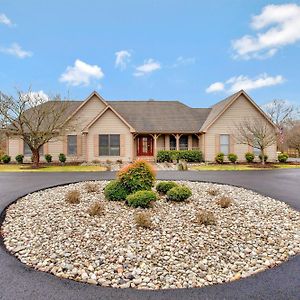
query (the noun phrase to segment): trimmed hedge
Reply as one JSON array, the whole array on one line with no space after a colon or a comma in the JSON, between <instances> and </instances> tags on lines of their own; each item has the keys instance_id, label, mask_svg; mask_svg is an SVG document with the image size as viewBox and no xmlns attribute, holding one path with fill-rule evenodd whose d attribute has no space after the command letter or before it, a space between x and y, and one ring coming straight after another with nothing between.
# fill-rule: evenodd
<instances>
[{"instance_id":1,"label":"trimmed hedge","mask_svg":"<svg viewBox=\"0 0 300 300\"><path fill-rule=\"evenodd\" d=\"M4 164L8 164L11 160L11 157L8 155L6 154L2 156L2 161Z\"/></svg>"},{"instance_id":2,"label":"trimmed hedge","mask_svg":"<svg viewBox=\"0 0 300 300\"><path fill-rule=\"evenodd\" d=\"M229 153L227 156L228 160L233 163L235 163L237 161L238 157L235 153Z\"/></svg>"},{"instance_id":3,"label":"trimmed hedge","mask_svg":"<svg viewBox=\"0 0 300 300\"><path fill-rule=\"evenodd\" d=\"M18 164L23 164L24 156L23 154L19 154L17 155L16 155L15 159Z\"/></svg>"},{"instance_id":4,"label":"trimmed hedge","mask_svg":"<svg viewBox=\"0 0 300 300\"><path fill-rule=\"evenodd\" d=\"M44 157L47 163L51 163L52 161L52 155L48 154L44 154L46 155Z\"/></svg>"},{"instance_id":5,"label":"trimmed hedge","mask_svg":"<svg viewBox=\"0 0 300 300\"><path fill-rule=\"evenodd\" d=\"M217 155L215 157L215 161L220 164L222 164L224 161L224 155L225 157L224 153L220 152L221 153L217 153Z\"/></svg>"},{"instance_id":6,"label":"trimmed hedge","mask_svg":"<svg viewBox=\"0 0 300 300\"><path fill-rule=\"evenodd\" d=\"M185 160L188 162L202 162L203 160L203 156L201 151L195 150L159 150L157 154L157 161L160 162L171 162L174 160L181 160L179 159Z\"/></svg>"},{"instance_id":7,"label":"trimmed hedge","mask_svg":"<svg viewBox=\"0 0 300 300\"><path fill-rule=\"evenodd\" d=\"M278 161L282 163L286 163L288 158L289 158L288 154L286 153L279 153L278 156Z\"/></svg>"},{"instance_id":8,"label":"trimmed hedge","mask_svg":"<svg viewBox=\"0 0 300 300\"><path fill-rule=\"evenodd\" d=\"M112 180L114 181L109 182L104 189L104 193L105 197L107 200L116 201L120 201L125 200L129 193L128 193L127 189L123 186L121 182L117 180Z\"/></svg>"},{"instance_id":9,"label":"trimmed hedge","mask_svg":"<svg viewBox=\"0 0 300 300\"><path fill-rule=\"evenodd\" d=\"M191 196L192 194L191 190L187 186L181 185L180 186L174 187L167 192L167 198L168 200L180 202L185 200Z\"/></svg>"},{"instance_id":10,"label":"trimmed hedge","mask_svg":"<svg viewBox=\"0 0 300 300\"><path fill-rule=\"evenodd\" d=\"M128 205L136 208L137 207L145 208L149 207L151 201L155 201L157 198L157 196L155 192L146 190L144 191L138 191L134 193L127 196L126 200Z\"/></svg>"},{"instance_id":11,"label":"trimmed hedge","mask_svg":"<svg viewBox=\"0 0 300 300\"><path fill-rule=\"evenodd\" d=\"M61 163L65 163L67 159L65 154L64 153L60 153L59 156L59 160Z\"/></svg>"},{"instance_id":12,"label":"trimmed hedge","mask_svg":"<svg viewBox=\"0 0 300 300\"><path fill-rule=\"evenodd\" d=\"M248 163L252 163L254 161L255 155L253 153L249 152L248 152L246 153L245 154L245 158Z\"/></svg>"},{"instance_id":13,"label":"trimmed hedge","mask_svg":"<svg viewBox=\"0 0 300 300\"><path fill-rule=\"evenodd\" d=\"M160 193L165 194L171 189L174 187L178 186L178 184L174 182L170 181L161 181L163 182L159 182L156 186L156 190Z\"/></svg>"},{"instance_id":14,"label":"trimmed hedge","mask_svg":"<svg viewBox=\"0 0 300 300\"><path fill-rule=\"evenodd\" d=\"M264 162L267 162L268 158L268 155L265 154L264 157ZM259 157L259 158L262 163L263 158L262 154L260 154Z\"/></svg>"}]
</instances>

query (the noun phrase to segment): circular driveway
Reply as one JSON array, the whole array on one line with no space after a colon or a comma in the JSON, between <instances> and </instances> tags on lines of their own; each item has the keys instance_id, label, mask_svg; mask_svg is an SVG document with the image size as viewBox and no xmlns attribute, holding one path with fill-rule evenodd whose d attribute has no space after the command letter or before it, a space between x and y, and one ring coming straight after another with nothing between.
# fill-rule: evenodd
<instances>
[{"instance_id":1,"label":"circular driveway","mask_svg":"<svg viewBox=\"0 0 300 300\"><path fill-rule=\"evenodd\" d=\"M117 289L100 287L58 278L50 274L33 270L20 262L13 256L7 253L0 239L0 299L101 299L105 300L114 299L126 299L130 300L141 299L170 299L174 300L203 299L299 299L300 291L300 255L296 256L279 266L241 280L225 284L220 284L203 288L169 290L153 291L147 291L131 289ZM238 171L213 171L205 172L189 171L185 172L171 171L158 171L158 179L205 181L235 185L244 187L285 202L300 211L300 169L295 169L282 170ZM116 174L112 172L101 172L99 173L0 173L0 213L14 200L28 193L44 188L78 181L91 180L112 179Z\"/></svg>"}]
</instances>

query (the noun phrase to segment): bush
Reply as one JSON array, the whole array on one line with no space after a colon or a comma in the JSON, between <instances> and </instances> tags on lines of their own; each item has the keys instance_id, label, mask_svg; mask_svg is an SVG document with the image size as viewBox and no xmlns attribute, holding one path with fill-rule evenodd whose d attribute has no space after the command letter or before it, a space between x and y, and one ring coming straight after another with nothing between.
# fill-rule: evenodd
<instances>
[{"instance_id":1,"label":"bush","mask_svg":"<svg viewBox=\"0 0 300 300\"><path fill-rule=\"evenodd\" d=\"M220 164L222 164L224 161L224 153L221 152L219 153L215 156L215 161Z\"/></svg>"},{"instance_id":2,"label":"bush","mask_svg":"<svg viewBox=\"0 0 300 300\"><path fill-rule=\"evenodd\" d=\"M254 161L255 155L253 153L249 152L248 152L246 153L245 154L245 158L248 163L252 163Z\"/></svg>"},{"instance_id":3,"label":"bush","mask_svg":"<svg viewBox=\"0 0 300 300\"><path fill-rule=\"evenodd\" d=\"M104 190L104 194L106 199L112 201L120 201L125 200L129 193L125 187L123 186L121 182L117 180L113 180L107 184Z\"/></svg>"},{"instance_id":4,"label":"bush","mask_svg":"<svg viewBox=\"0 0 300 300\"><path fill-rule=\"evenodd\" d=\"M211 188L206 191L209 195L213 196L217 196L219 194L219 190Z\"/></svg>"},{"instance_id":5,"label":"bush","mask_svg":"<svg viewBox=\"0 0 300 300\"><path fill-rule=\"evenodd\" d=\"M80 192L77 190L71 190L66 193L65 198L66 202L70 203L71 204L76 204L80 203Z\"/></svg>"},{"instance_id":6,"label":"bush","mask_svg":"<svg viewBox=\"0 0 300 300\"><path fill-rule=\"evenodd\" d=\"M137 207L145 208L149 207L151 201L155 201L157 198L157 196L155 192L147 190L143 190L145 191L138 191L134 193L127 196L126 200L128 205L136 208Z\"/></svg>"},{"instance_id":7,"label":"bush","mask_svg":"<svg viewBox=\"0 0 300 300\"><path fill-rule=\"evenodd\" d=\"M65 163L66 161L66 155L64 153L60 153L59 156L59 160L61 163Z\"/></svg>"},{"instance_id":8,"label":"bush","mask_svg":"<svg viewBox=\"0 0 300 300\"><path fill-rule=\"evenodd\" d=\"M218 204L223 208L228 208L233 202L231 198L223 196L223 198L222 196L219 200L218 198L217 204Z\"/></svg>"},{"instance_id":9,"label":"bush","mask_svg":"<svg viewBox=\"0 0 300 300\"><path fill-rule=\"evenodd\" d=\"M216 221L213 213L209 211L205 210L200 210L196 215L196 222L202 225L202 224L206 226L208 225L212 225L216 224Z\"/></svg>"},{"instance_id":10,"label":"bush","mask_svg":"<svg viewBox=\"0 0 300 300\"><path fill-rule=\"evenodd\" d=\"M161 182L160 182L156 185L156 189L159 193L164 194L166 194L168 191L174 187L178 186L178 184L174 182L170 181L163 181Z\"/></svg>"},{"instance_id":11,"label":"bush","mask_svg":"<svg viewBox=\"0 0 300 300\"><path fill-rule=\"evenodd\" d=\"M151 228L152 227L151 216L149 213L145 212L139 212L141 213L137 213L134 217L135 222L138 227L149 228Z\"/></svg>"},{"instance_id":12,"label":"bush","mask_svg":"<svg viewBox=\"0 0 300 300\"><path fill-rule=\"evenodd\" d=\"M48 154L44 154L46 155L44 157L47 163L51 163L52 161L52 155Z\"/></svg>"},{"instance_id":13,"label":"bush","mask_svg":"<svg viewBox=\"0 0 300 300\"><path fill-rule=\"evenodd\" d=\"M167 192L167 199L173 201L179 201L177 202L183 201L189 198L192 194L191 190L187 186L182 185L174 187Z\"/></svg>"},{"instance_id":14,"label":"bush","mask_svg":"<svg viewBox=\"0 0 300 300\"><path fill-rule=\"evenodd\" d=\"M178 164L178 170L181 171L187 171L188 169L187 162L184 160L180 160L180 162Z\"/></svg>"},{"instance_id":15,"label":"bush","mask_svg":"<svg viewBox=\"0 0 300 300\"><path fill-rule=\"evenodd\" d=\"M18 164L22 164L24 159L24 155L22 154L18 154L15 158L15 159Z\"/></svg>"},{"instance_id":16,"label":"bush","mask_svg":"<svg viewBox=\"0 0 300 300\"><path fill-rule=\"evenodd\" d=\"M238 156L237 155L233 153L229 153L228 156L227 155L229 161L233 163L237 163L236 162L238 158Z\"/></svg>"},{"instance_id":17,"label":"bush","mask_svg":"<svg viewBox=\"0 0 300 300\"><path fill-rule=\"evenodd\" d=\"M94 193L99 192L99 186L95 183L86 183L85 185L85 189L87 192L88 193Z\"/></svg>"},{"instance_id":18,"label":"bush","mask_svg":"<svg viewBox=\"0 0 300 300\"><path fill-rule=\"evenodd\" d=\"M94 216L98 215L98 216L103 214L104 212L104 208L101 202L97 201L95 202L89 207L88 211L89 215Z\"/></svg>"},{"instance_id":19,"label":"bush","mask_svg":"<svg viewBox=\"0 0 300 300\"><path fill-rule=\"evenodd\" d=\"M286 153L279 153L278 156L278 161L282 163L286 163L288 158L289 158L288 154Z\"/></svg>"},{"instance_id":20,"label":"bush","mask_svg":"<svg viewBox=\"0 0 300 300\"><path fill-rule=\"evenodd\" d=\"M2 160L4 164L8 164L11 160L11 157L8 155L6 154L2 156Z\"/></svg>"},{"instance_id":21,"label":"bush","mask_svg":"<svg viewBox=\"0 0 300 300\"><path fill-rule=\"evenodd\" d=\"M199 162L203 161L203 156L201 151L195 150L159 150L157 154L157 161L160 162L171 162L174 160L181 160L179 159L185 160L188 162Z\"/></svg>"},{"instance_id":22,"label":"bush","mask_svg":"<svg viewBox=\"0 0 300 300\"><path fill-rule=\"evenodd\" d=\"M264 162L267 162L268 158L268 155L265 154L264 157ZM260 154L259 157L259 158L262 163L263 158L262 154Z\"/></svg>"},{"instance_id":23,"label":"bush","mask_svg":"<svg viewBox=\"0 0 300 300\"><path fill-rule=\"evenodd\" d=\"M155 178L155 173L151 165L145 161L141 160L138 160L133 163L125 167L119 171L117 175L118 179L127 190L129 194L141 190L150 190L154 184Z\"/></svg>"}]
</instances>

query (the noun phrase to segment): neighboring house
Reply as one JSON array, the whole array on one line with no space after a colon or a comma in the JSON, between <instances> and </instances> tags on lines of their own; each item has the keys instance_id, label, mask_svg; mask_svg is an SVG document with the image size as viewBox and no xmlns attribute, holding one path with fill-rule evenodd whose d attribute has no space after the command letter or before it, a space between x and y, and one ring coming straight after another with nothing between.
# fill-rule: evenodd
<instances>
[{"instance_id":1,"label":"neighboring house","mask_svg":"<svg viewBox=\"0 0 300 300\"><path fill-rule=\"evenodd\" d=\"M260 118L275 130L275 126L259 107L243 90L208 108L191 108L178 101L106 101L98 93L94 92L84 101L68 101L68 106L69 115L66 119L69 129L62 137L54 139L44 145L41 154L50 153L56 161L60 152L66 154L68 161L98 161L115 160L130 161L140 157L150 160L154 160L158 150L202 150L205 161L214 161L215 155L220 152L228 153L232 152L237 154L240 161L244 161L244 154L249 151L254 151L249 146L238 144L235 140L234 135L236 124L246 118ZM29 159L31 155L30 150L20 138L10 137L8 144L8 153L13 157L21 152ZM268 148L266 152L270 160L276 160L276 144Z\"/></svg>"}]
</instances>

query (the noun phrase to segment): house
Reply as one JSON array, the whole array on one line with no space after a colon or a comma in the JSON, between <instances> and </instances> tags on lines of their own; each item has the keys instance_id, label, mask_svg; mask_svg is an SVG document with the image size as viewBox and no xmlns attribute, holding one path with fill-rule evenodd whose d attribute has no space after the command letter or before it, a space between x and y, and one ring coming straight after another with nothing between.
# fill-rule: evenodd
<instances>
[{"instance_id":1,"label":"house","mask_svg":"<svg viewBox=\"0 0 300 300\"><path fill-rule=\"evenodd\" d=\"M221 152L227 154L232 152L237 154L240 161L244 160L244 154L249 151L254 151L249 146L238 144L234 137L237 123L246 118L259 118L275 130L275 126L272 122L252 99L242 90L208 108L192 108L178 101L106 101L95 91L84 101L68 101L68 116L66 120L69 130L60 138L56 138L44 145L41 154L50 153L56 161L60 152L66 154L68 161L99 161L114 160L131 161L140 157L150 160L154 160L158 150L202 150L205 161L214 161L216 153ZM13 157L21 153L29 160L31 155L30 150L20 138L10 137L7 146L9 155ZM276 160L276 144L268 148L266 152L270 160Z\"/></svg>"}]
</instances>

